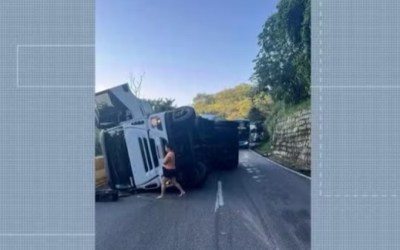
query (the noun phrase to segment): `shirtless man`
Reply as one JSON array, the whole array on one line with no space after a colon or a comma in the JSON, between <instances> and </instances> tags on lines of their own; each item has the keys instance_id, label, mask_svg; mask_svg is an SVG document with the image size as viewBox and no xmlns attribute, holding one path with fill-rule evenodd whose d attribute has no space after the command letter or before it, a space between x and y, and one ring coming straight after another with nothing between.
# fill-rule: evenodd
<instances>
[{"instance_id":1,"label":"shirtless man","mask_svg":"<svg viewBox=\"0 0 400 250\"><path fill-rule=\"evenodd\" d=\"M158 199L162 198L164 195L167 184L167 181L169 181L176 187L177 187L180 192L179 197L183 196L185 193L181 186L176 180L176 173L175 158L175 154L171 146L167 144L166 144L165 148L167 152L163 162L164 166L163 167L163 175L161 179L161 194L156 198Z\"/></svg>"}]
</instances>

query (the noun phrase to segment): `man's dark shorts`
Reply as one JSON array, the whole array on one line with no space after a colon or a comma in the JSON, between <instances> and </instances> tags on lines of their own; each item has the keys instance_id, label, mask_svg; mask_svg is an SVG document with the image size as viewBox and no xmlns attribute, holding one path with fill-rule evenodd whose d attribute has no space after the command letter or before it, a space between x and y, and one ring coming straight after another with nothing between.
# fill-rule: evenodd
<instances>
[{"instance_id":1,"label":"man's dark shorts","mask_svg":"<svg viewBox=\"0 0 400 250\"><path fill-rule=\"evenodd\" d=\"M176 177L176 169L166 169L164 166L163 169L163 176L166 178L171 179L175 177Z\"/></svg>"}]
</instances>

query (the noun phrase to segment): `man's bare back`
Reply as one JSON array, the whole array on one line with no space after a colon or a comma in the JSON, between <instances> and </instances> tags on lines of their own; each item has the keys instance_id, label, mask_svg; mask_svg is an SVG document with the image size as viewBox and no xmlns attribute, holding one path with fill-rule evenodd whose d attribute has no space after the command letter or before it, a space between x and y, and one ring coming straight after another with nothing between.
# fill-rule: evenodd
<instances>
[{"instance_id":1,"label":"man's bare back","mask_svg":"<svg viewBox=\"0 0 400 250\"><path fill-rule=\"evenodd\" d=\"M175 156L174 152L171 151L167 153L164 160L164 167L167 169L173 169L177 168L175 166Z\"/></svg>"}]
</instances>

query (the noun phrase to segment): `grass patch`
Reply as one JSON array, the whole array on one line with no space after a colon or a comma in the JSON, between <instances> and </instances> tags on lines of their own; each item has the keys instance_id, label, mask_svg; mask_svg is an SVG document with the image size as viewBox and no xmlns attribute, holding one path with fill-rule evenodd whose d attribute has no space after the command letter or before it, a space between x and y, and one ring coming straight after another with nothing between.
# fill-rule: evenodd
<instances>
[{"instance_id":1,"label":"grass patch","mask_svg":"<svg viewBox=\"0 0 400 250\"><path fill-rule=\"evenodd\" d=\"M292 106L288 106L284 107L284 110L283 115L286 117L291 115L299 111L304 110L310 110L311 106L311 100L309 99L304 101L303 101L298 104Z\"/></svg>"}]
</instances>

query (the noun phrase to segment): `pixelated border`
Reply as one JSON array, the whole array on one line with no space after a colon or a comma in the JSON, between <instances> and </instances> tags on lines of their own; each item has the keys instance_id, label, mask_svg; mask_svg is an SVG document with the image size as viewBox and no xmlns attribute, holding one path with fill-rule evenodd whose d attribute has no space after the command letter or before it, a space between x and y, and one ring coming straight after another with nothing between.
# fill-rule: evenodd
<instances>
[{"instance_id":1,"label":"pixelated border","mask_svg":"<svg viewBox=\"0 0 400 250\"><path fill-rule=\"evenodd\" d=\"M19 72L20 74L19 65L19 52L20 48L25 48L42 47L46 48L47 47L86 47L90 48L91 47L95 48L95 45L91 44L23 44L25 45L18 44L20 45L16 45L16 87L19 88L94 88L94 84L93 86L84 86L86 85L80 86L55 86L43 85L39 86L29 85L31 86L24 85L20 85L19 78Z\"/></svg>"},{"instance_id":2,"label":"pixelated border","mask_svg":"<svg viewBox=\"0 0 400 250\"><path fill-rule=\"evenodd\" d=\"M318 89L318 119L319 123L318 134L318 144L319 150L318 154L319 160L318 168L319 176L318 174L319 188L319 196L329 198L396 198L399 196L396 194L351 194L324 194L323 191L323 163L322 165L323 151L322 152L323 145L322 141L323 137L323 129L321 123L323 119L322 112L322 93L323 88L387 88L400 88L400 86L322 86L323 79L322 75L323 69L322 65L323 63L322 56L323 52L322 48L323 22L322 18L323 16L322 8L323 4L323 0L319 0L318 7L319 5L318 18L318 81L318 85L312 85L311 88Z\"/></svg>"}]
</instances>

